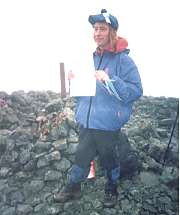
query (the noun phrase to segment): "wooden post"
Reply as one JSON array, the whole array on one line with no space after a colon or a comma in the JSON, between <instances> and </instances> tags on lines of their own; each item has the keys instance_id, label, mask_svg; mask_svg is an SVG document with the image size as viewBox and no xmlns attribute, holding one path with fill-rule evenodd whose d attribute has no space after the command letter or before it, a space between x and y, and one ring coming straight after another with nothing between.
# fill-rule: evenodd
<instances>
[{"instance_id":1,"label":"wooden post","mask_svg":"<svg viewBox=\"0 0 180 215\"><path fill-rule=\"evenodd\" d=\"M60 74L61 88L61 98L65 98L66 96L66 91L65 78L65 74L64 63L62 63L64 62L60 63Z\"/></svg>"}]
</instances>

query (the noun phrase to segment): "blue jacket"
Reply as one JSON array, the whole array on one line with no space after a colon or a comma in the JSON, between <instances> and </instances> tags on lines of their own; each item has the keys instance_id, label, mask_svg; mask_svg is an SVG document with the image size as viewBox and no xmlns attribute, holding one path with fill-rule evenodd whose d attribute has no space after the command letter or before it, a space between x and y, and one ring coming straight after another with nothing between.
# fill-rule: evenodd
<instances>
[{"instance_id":1,"label":"blue jacket","mask_svg":"<svg viewBox=\"0 0 180 215\"><path fill-rule=\"evenodd\" d=\"M78 97L77 102L76 110L75 114L77 123L85 128L96 129L111 131L117 130L121 128L129 119L132 112L132 107L134 102L141 96L143 91L142 88L141 81L137 67L133 61L128 55L129 51L127 48L122 51L118 52L104 51L102 59L100 55L96 52L93 53L93 55L95 70L103 70L108 71L108 74L117 93L120 99L113 95L109 93L107 89L102 82L96 80L96 95L92 97Z\"/></svg>"}]
</instances>

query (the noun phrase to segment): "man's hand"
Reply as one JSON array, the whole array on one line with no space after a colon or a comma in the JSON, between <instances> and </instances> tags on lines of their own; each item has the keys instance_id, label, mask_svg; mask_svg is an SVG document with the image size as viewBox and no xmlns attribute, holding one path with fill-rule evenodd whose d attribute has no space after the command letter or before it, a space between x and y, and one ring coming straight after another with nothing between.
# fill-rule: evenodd
<instances>
[{"instance_id":1,"label":"man's hand","mask_svg":"<svg viewBox=\"0 0 180 215\"><path fill-rule=\"evenodd\" d=\"M101 70L97 70L95 74L95 78L100 81L105 81L109 80L109 76L108 75L105 71Z\"/></svg>"}]
</instances>

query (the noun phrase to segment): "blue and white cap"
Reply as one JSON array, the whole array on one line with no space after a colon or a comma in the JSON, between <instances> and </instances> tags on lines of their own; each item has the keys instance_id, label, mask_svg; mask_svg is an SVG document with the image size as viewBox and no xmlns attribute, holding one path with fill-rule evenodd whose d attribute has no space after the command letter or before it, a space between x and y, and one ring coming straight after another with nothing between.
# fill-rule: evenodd
<instances>
[{"instance_id":1,"label":"blue and white cap","mask_svg":"<svg viewBox=\"0 0 180 215\"><path fill-rule=\"evenodd\" d=\"M117 18L109 13L108 13L106 9L102 9L101 12L101 14L94 15L90 15L88 19L89 22L93 25L97 22L103 22L107 23L113 28L116 30L117 30L119 26Z\"/></svg>"}]
</instances>

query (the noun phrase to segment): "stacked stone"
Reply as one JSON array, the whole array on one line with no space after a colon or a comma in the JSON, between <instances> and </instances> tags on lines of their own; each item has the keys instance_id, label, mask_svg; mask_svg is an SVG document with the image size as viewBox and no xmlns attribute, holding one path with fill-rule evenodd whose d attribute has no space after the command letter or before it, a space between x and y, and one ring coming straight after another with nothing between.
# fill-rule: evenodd
<instances>
[{"instance_id":1,"label":"stacked stone","mask_svg":"<svg viewBox=\"0 0 180 215\"><path fill-rule=\"evenodd\" d=\"M179 131L177 122L169 151L166 158L165 165L163 166L164 157L179 103L178 99L161 97L157 98L151 97L143 97L136 103L132 117L128 124L123 129L123 136L120 134L121 143L119 149L122 168L122 175L119 181L118 189L120 193L117 206L111 209L103 208L103 192L105 180L101 171L97 158L95 161L96 180L87 180L82 186L83 195L81 199L68 202L63 204L53 202L53 194L59 191L66 184L66 176L74 160L74 155L78 142L78 128L74 119L74 113L75 101L71 98L61 99L59 94L50 91L44 92L28 92L18 91L9 95L4 92L0 92L0 215L53 215L57 214L68 215L95 215L118 214L126 215L130 214L137 215L153 215L157 214L168 215L178 215L178 159L178 139Z\"/></svg>"}]
</instances>

